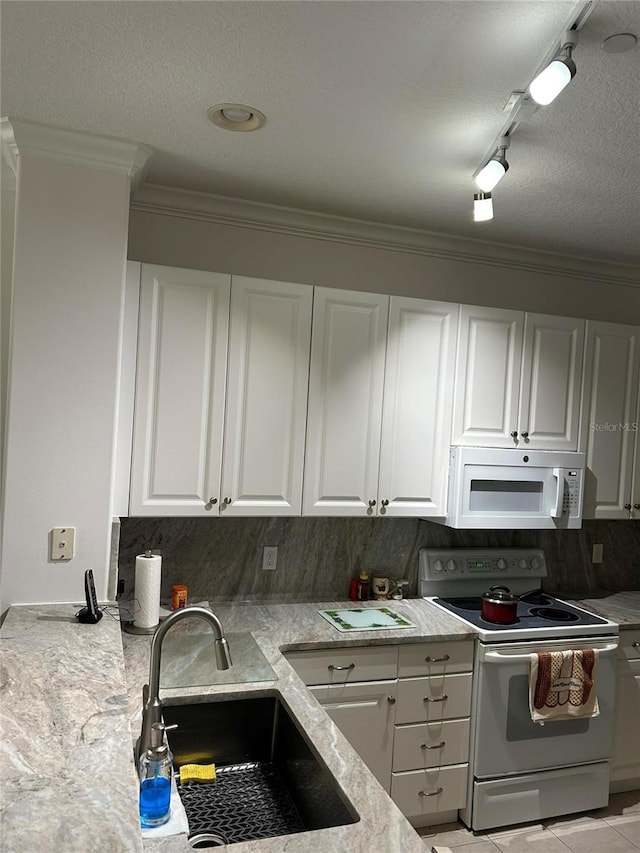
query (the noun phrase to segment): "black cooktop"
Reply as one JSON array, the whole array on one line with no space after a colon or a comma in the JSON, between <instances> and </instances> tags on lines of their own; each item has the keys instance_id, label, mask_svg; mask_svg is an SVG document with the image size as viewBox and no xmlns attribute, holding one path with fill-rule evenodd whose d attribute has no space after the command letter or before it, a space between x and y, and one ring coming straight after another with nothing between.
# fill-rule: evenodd
<instances>
[{"instance_id":1,"label":"black cooktop","mask_svg":"<svg viewBox=\"0 0 640 853\"><path fill-rule=\"evenodd\" d=\"M517 604L516 621L505 624L487 621L481 617L481 597L434 598L434 602L479 628L490 630L512 630L537 628L605 624L606 620L568 604L539 590L526 594Z\"/></svg>"}]
</instances>

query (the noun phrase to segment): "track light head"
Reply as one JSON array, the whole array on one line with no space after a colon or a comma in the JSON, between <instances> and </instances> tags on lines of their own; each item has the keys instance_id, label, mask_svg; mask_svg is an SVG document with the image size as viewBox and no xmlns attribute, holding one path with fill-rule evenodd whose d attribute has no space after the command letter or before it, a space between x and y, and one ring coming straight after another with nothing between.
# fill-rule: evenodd
<instances>
[{"instance_id":1,"label":"track light head","mask_svg":"<svg viewBox=\"0 0 640 853\"><path fill-rule=\"evenodd\" d=\"M534 79L530 85L529 90L531 97L537 104L545 106L551 103L569 83L576 74L576 65L572 58L572 51L577 43L578 37L577 31L571 30L566 33L561 49L564 55L556 56Z\"/></svg>"},{"instance_id":2,"label":"track light head","mask_svg":"<svg viewBox=\"0 0 640 853\"><path fill-rule=\"evenodd\" d=\"M474 180L478 188L484 193L490 193L504 176L509 169L509 165L505 157L505 153L510 144L510 140L508 136L503 136L500 140L499 145L496 152L483 167L478 170L474 176Z\"/></svg>"},{"instance_id":3,"label":"track light head","mask_svg":"<svg viewBox=\"0 0 640 853\"><path fill-rule=\"evenodd\" d=\"M476 222L488 221L493 219L493 206L491 192L474 193L473 219Z\"/></svg>"}]
</instances>

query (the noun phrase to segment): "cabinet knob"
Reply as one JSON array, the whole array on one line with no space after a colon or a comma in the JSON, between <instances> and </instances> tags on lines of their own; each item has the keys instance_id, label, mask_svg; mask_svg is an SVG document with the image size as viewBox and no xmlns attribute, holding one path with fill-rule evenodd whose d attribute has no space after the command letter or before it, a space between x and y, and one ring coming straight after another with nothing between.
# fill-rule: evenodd
<instances>
[{"instance_id":1,"label":"cabinet knob","mask_svg":"<svg viewBox=\"0 0 640 853\"><path fill-rule=\"evenodd\" d=\"M521 433L522 438L526 441L528 441L529 435L528 431L526 431Z\"/></svg>"},{"instance_id":2,"label":"cabinet knob","mask_svg":"<svg viewBox=\"0 0 640 853\"><path fill-rule=\"evenodd\" d=\"M396 698L392 696L388 696L387 699L389 705L394 705L396 702Z\"/></svg>"},{"instance_id":3,"label":"cabinet knob","mask_svg":"<svg viewBox=\"0 0 640 853\"><path fill-rule=\"evenodd\" d=\"M442 741L438 744L433 745L421 744L420 748L424 750L430 750L439 749L443 748L446 744L446 741Z\"/></svg>"},{"instance_id":4,"label":"cabinet knob","mask_svg":"<svg viewBox=\"0 0 640 853\"><path fill-rule=\"evenodd\" d=\"M443 702L447 700L448 698L448 694L444 694L440 697L435 698L429 697L424 697L423 701L428 702L436 703L437 702Z\"/></svg>"},{"instance_id":5,"label":"cabinet knob","mask_svg":"<svg viewBox=\"0 0 640 853\"><path fill-rule=\"evenodd\" d=\"M386 508L389 504L389 500L384 498L381 502L380 514L382 515L386 514Z\"/></svg>"},{"instance_id":6,"label":"cabinet knob","mask_svg":"<svg viewBox=\"0 0 640 853\"><path fill-rule=\"evenodd\" d=\"M634 509L639 510L640 510L640 503L634 503L633 505Z\"/></svg>"},{"instance_id":7,"label":"cabinet knob","mask_svg":"<svg viewBox=\"0 0 640 853\"><path fill-rule=\"evenodd\" d=\"M631 510L632 506L630 503L626 503L625 502L624 507L626 510Z\"/></svg>"},{"instance_id":8,"label":"cabinet knob","mask_svg":"<svg viewBox=\"0 0 640 853\"><path fill-rule=\"evenodd\" d=\"M450 655L446 654L444 656L437 658L436 658L429 656L425 657L425 662L428 663L445 662L449 660L449 656Z\"/></svg>"},{"instance_id":9,"label":"cabinet knob","mask_svg":"<svg viewBox=\"0 0 640 853\"><path fill-rule=\"evenodd\" d=\"M438 787L435 791L430 792L426 792L422 790L418 791L418 795L422 797L429 797L436 796L442 793L443 789L442 787Z\"/></svg>"},{"instance_id":10,"label":"cabinet knob","mask_svg":"<svg viewBox=\"0 0 640 853\"><path fill-rule=\"evenodd\" d=\"M640 648L640 642L635 641L633 642L632 643L632 647L636 648Z\"/></svg>"},{"instance_id":11,"label":"cabinet knob","mask_svg":"<svg viewBox=\"0 0 640 853\"><path fill-rule=\"evenodd\" d=\"M376 500L374 499L370 500L368 502L369 507L372 508L376 505Z\"/></svg>"},{"instance_id":12,"label":"cabinet knob","mask_svg":"<svg viewBox=\"0 0 640 853\"><path fill-rule=\"evenodd\" d=\"M514 441L517 440L518 436L518 432L516 431L512 431L510 434Z\"/></svg>"},{"instance_id":13,"label":"cabinet knob","mask_svg":"<svg viewBox=\"0 0 640 853\"><path fill-rule=\"evenodd\" d=\"M230 497L225 497L223 501L223 502L225 505L229 505L233 502L232 501Z\"/></svg>"},{"instance_id":14,"label":"cabinet knob","mask_svg":"<svg viewBox=\"0 0 640 853\"><path fill-rule=\"evenodd\" d=\"M217 504L217 500L219 500L215 497L210 497L208 503L213 506Z\"/></svg>"}]
</instances>

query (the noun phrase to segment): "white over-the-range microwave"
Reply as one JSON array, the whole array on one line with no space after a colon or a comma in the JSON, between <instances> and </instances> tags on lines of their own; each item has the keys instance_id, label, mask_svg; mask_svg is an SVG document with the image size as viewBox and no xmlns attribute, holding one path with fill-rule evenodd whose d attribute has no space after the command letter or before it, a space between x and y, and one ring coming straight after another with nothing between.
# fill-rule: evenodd
<instances>
[{"instance_id":1,"label":"white over-the-range microwave","mask_svg":"<svg viewBox=\"0 0 640 853\"><path fill-rule=\"evenodd\" d=\"M453 446L450 451L447 514L445 524L455 528L500 529L569 529L581 527L582 519L585 455L578 452L571 452Z\"/></svg>"}]
</instances>

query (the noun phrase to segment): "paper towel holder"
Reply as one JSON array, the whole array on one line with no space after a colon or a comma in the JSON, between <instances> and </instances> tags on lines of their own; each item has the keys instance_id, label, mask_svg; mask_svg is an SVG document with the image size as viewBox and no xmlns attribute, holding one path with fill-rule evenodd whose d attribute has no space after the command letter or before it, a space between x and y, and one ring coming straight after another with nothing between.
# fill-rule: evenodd
<instances>
[{"instance_id":1,"label":"paper towel holder","mask_svg":"<svg viewBox=\"0 0 640 853\"><path fill-rule=\"evenodd\" d=\"M132 618L131 621L121 621L122 629L128 633L136 635L145 635L149 636L154 634L159 625L159 621L156 625L146 627L135 625L135 619ZM150 549L146 549L144 555L146 558L150 558L154 554ZM137 599L133 598L132 603Z\"/></svg>"}]
</instances>

